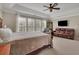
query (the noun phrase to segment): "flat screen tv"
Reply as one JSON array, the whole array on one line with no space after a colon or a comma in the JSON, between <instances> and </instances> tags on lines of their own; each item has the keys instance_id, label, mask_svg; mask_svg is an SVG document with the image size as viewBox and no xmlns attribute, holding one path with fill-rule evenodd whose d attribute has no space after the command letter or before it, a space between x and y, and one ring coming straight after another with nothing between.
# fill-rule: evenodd
<instances>
[{"instance_id":1,"label":"flat screen tv","mask_svg":"<svg viewBox=\"0 0 79 59\"><path fill-rule=\"evenodd\" d=\"M66 20L62 20L64 21L58 21L58 26L68 26L68 21Z\"/></svg>"}]
</instances>

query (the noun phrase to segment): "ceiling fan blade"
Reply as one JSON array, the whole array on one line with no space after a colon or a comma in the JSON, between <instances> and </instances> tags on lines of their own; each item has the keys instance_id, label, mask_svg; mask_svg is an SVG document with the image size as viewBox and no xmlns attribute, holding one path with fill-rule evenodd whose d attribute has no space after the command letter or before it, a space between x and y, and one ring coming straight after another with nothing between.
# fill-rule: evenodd
<instances>
[{"instance_id":1,"label":"ceiling fan blade","mask_svg":"<svg viewBox=\"0 0 79 59\"><path fill-rule=\"evenodd\" d=\"M60 10L60 8L54 8L52 9Z\"/></svg>"},{"instance_id":2,"label":"ceiling fan blade","mask_svg":"<svg viewBox=\"0 0 79 59\"><path fill-rule=\"evenodd\" d=\"M54 3L52 7L54 7L58 5L58 3Z\"/></svg>"},{"instance_id":3,"label":"ceiling fan blade","mask_svg":"<svg viewBox=\"0 0 79 59\"><path fill-rule=\"evenodd\" d=\"M44 5L44 7L50 8L49 7Z\"/></svg>"},{"instance_id":4,"label":"ceiling fan blade","mask_svg":"<svg viewBox=\"0 0 79 59\"><path fill-rule=\"evenodd\" d=\"M49 9L44 9L46 10L42 10L45 11Z\"/></svg>"}]
</instances>

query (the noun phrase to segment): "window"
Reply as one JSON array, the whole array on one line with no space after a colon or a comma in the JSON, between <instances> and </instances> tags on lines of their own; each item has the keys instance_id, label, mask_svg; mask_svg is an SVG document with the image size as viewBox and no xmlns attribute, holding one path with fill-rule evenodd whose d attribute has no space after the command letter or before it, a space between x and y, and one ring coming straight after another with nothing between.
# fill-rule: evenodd
<instances>
[{"instance_id":1,"label":"window","mask_svg":"<svg viewBox=\"0 0 79 59\"><path fill-rule=\"evenodd\" d=\"M45 27L46 29L46 20L37 19L24 17L18 16L17 20L18 18L17 25L17 32L28 32L39 31L43 31L44 29Z\"/></svg>"},{"instance_id":2,"label":"window","mask_svg":"<svg viewBox=\"0 0 79 59\"><path fill-rule=\"evenodd\" d=\"M42 20L42 32L46 27L46 20Z\"/></svg>"},{"instance_id":3,"label":"window","mask_svg":"<svg viewBox=\"0 0 79 59\"><path fill-rule=\"evenodd\" d=\"M22 17L18 17L18 23L17 21L18 25L17 24L18 28L17 31L21 32L25 32L27 27L26 26L26 22L27 24L26 19L27 18Z\"/></svg>"},{"instance_id":4,"label":"window","mask_svg":"<svg viewBox=\"0 0 79 59\"><path fill-rule=\"evenodd\" d=\"M34 19L30 18L28 18L28 31L34 31L35 30L34 27L35 27L34 22L35 24Z\"/></svg>"},{"instance_id":5,"label":"window","mask_svg":"<svg viewBox=\"0 0 79 59\"><path fill-rule=\"evenodd\" d=\"M41 24L41 20L37 19L35 21L35 30L37 31L41 31L41 27L42 29Z\"/></svg>"}]
</instances>

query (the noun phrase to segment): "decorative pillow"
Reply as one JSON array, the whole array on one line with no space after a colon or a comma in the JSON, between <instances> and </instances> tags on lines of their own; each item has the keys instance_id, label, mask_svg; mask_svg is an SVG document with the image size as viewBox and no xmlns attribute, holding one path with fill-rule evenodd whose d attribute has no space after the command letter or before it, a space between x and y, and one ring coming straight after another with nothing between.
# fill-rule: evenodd
<instances>
[{"instance_id":1,"label":"decorative pillow","mask_svg":"<svg viewBox=\"0 0 79 59\"><path fill-rule=\"evenodd\" d=\"M11 39L12 33L11 29L7 28L0 28L0 38L3 40L7 40Z\"/></svg>"}]
</instances>

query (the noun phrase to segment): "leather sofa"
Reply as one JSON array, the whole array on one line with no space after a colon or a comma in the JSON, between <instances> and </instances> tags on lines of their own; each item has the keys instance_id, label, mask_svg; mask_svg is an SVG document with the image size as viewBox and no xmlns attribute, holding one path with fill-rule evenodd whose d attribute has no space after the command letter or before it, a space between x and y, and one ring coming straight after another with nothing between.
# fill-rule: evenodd
<instances>
[{"instance_id":1,"label":"leather sofa","mask_svg":"<svg viewBox=\"0 0 79 59\"><path fill-rule=\"evenodd\" d=\"M74 37L74 31L75 33L74 29L70 28L56 28L54 32L53 33L54 36L62 37L65 38L72 39L73 41Z\"/></svg>"}]
</instances>

